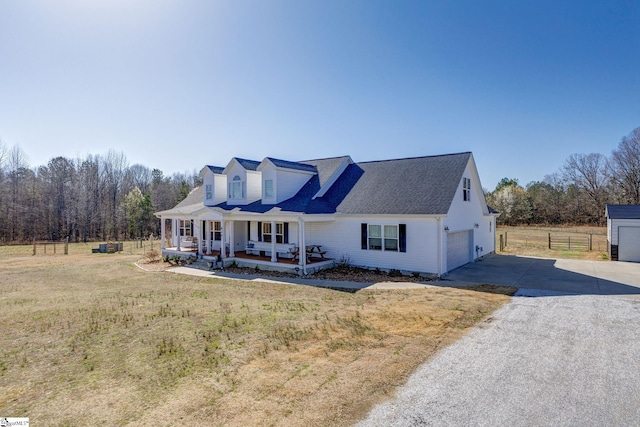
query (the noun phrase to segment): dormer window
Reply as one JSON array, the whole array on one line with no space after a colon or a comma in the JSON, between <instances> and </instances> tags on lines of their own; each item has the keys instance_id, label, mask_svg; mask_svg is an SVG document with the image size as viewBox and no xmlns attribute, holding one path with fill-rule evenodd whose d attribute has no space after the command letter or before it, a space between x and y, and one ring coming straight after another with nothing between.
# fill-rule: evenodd
<instances>
[{"instance_id":1,"label":"dormer window","mask_svg":"<svg viewBox=\"0 0 640 427\"><path fill-rule=\"evenodd\" d=\"M211 184L207 184L206 186L205 184L205 199L207 200L211 200L213 197L212 185Z\"/></svg>"},{"instance_id":2,"label":"dormer window","mask_svg":"<svg viewBox=\"0 0 640 427\"><path fill-rule=\"evenodd\" d=\"M244 199L244 183L240 177L241 176L235 175L229 185L229 199L235 200L240 199Z\"/></svg>"},{"instance_id":3,"label":"dormer window","mask_svg":"<svg viewBox=\"0 0 640 427\"><path fill-rule=\"evenodd\" d=\"M273 198L274 196L273 180L272 179L268 179L264 181L264 198Z\"/></svg>"}]
</instances>

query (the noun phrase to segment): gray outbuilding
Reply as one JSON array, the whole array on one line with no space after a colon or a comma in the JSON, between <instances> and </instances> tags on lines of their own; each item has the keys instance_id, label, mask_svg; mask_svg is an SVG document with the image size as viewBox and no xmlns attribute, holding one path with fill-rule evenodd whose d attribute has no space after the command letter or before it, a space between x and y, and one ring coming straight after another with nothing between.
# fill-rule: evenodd
<instances>
[{"instance_id":1,"label":"gray outbuilding","mask_svg":"<svg viewBox=\"0 0 640 427\"><path fill-rule=\"evenodd\" d=\"M607 228L608 252L611 260L618 261L623 261L640 262L640 205L617 205L609 204L606 206Z\"/></svg>"}]
</instances>

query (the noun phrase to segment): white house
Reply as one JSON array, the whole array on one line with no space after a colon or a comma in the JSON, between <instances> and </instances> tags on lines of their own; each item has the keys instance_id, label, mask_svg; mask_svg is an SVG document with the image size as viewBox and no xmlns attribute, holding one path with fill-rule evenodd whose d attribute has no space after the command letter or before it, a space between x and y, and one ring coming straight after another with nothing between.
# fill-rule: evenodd
<instances>
[{"instance_id":1,"label":"white house","mask_svg":"<svg viewBox=\"0 0 640 427\"><path fill-rule=\"evenodd\" d=\"M349 156L294 162L266 157L262 162L234 158L224 167L207 166L202 170L203 185L193 190L188 197L172 209L156 213L161 220L163 254L193 253L205 259L221 258L223 262L267 269L293 269L305 273L344 262L355 266L441 275L495 250L495 219L498 214L487 206L472 153L466 153L355 163ZM171 235L167 237L167 222L171 220Z\"/></svg>"},{"instance_id":2,"label":"white house","mask_svg":"<svg viewBox=\"0 0 640 427\"><path fill-rule=\"evenodd\" d=\"M611 260L618 261L625 261L640 262L640 205L618 205L608 204L606 207L608 251Z\"/></svg>"}]
</instances>

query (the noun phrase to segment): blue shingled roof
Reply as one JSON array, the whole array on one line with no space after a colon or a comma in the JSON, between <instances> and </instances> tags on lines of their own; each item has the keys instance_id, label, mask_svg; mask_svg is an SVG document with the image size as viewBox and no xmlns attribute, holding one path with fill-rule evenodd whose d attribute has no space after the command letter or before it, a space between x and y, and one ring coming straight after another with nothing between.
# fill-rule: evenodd
<instances>
[{"instance_id":1,"label":"blue shingled roof","mask_svg":"<svg viewBox=\"0 0 640 427\"><path fill-rule=\"evenodd\" d=\"M252 160L244 159L236 157L233 158L246 170L256 171L261 162L256 161Z\"/></svg>"},{"instance_id":2,"label":"blue shingled roof","mask_svg":"<svg viewBox=\"0 0 640 427\"><path fill-rule=\"evenodd\" d=\"M316 168L315 166L303 163L289 161L267 157L267 159L273 163L277 167L289 169L296 170L311 172L316 172Z\"/></svg>"},{"instance_id":3,"label":"blue shingled roof","mask_svg":"<svg viewBox=\"0 0 640 427\"><path fill-rule=\"evenodd\" d=\"M467 165L471 157L471 152L453 154L357 163L350 164L326 193L321 197L313 198L328 179L348 157L312 160L303 162L316 168L318 173L312 176L294 197L275 205L262 204L260 200L247 205L230 205L225 202L217 205L219 209L228 210L237 209L241 212L264 213L276 208L284 212L299 212L309 214L329 214L334 213L388 215L446 215L448 212ZM202 191L194 191L179 206L202 203Z\"/></svg>"},{"instance_id":4,"label":"blue shingled roof","mask_svg":"<svg viewBox=\"0 0 640 427\"><path fill-rule=\"evenodd\" d=\"M216 166L206 165L206 169L207 168L212 172L216 174L222 174L225 168Z\"/></svg>"},{"instance_id":5,"label":"blue shingled roof","mask_svg":"<svg viewBox=\"0 0 640 427\"><path fill-rule=\"evenodd\" d=\"M606 209L607 217L613 219L640 219L640 205L621 205L607 204Z\"/></svg>"}]
</instances>

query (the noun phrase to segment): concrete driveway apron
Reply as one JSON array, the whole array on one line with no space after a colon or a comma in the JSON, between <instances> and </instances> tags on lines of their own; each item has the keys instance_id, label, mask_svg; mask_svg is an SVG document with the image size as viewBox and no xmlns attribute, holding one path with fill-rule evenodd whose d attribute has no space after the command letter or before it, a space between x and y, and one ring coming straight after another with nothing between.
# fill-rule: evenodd
<instances>
[{"instance_id":1,"label":"concrete driveway apron","mask_svg":"<svg viewBox=\"0 0 640 427\"><path fill-rule=\"evenodd\" d=\"M640 264L623 262L551 259L500 255L492 254L477 262L465 265L449 273L445 279L459 282L499 284L531 289L535 289L567 293L606 295L625 295L640 298Z\"/></svg>"}]
</instances>

